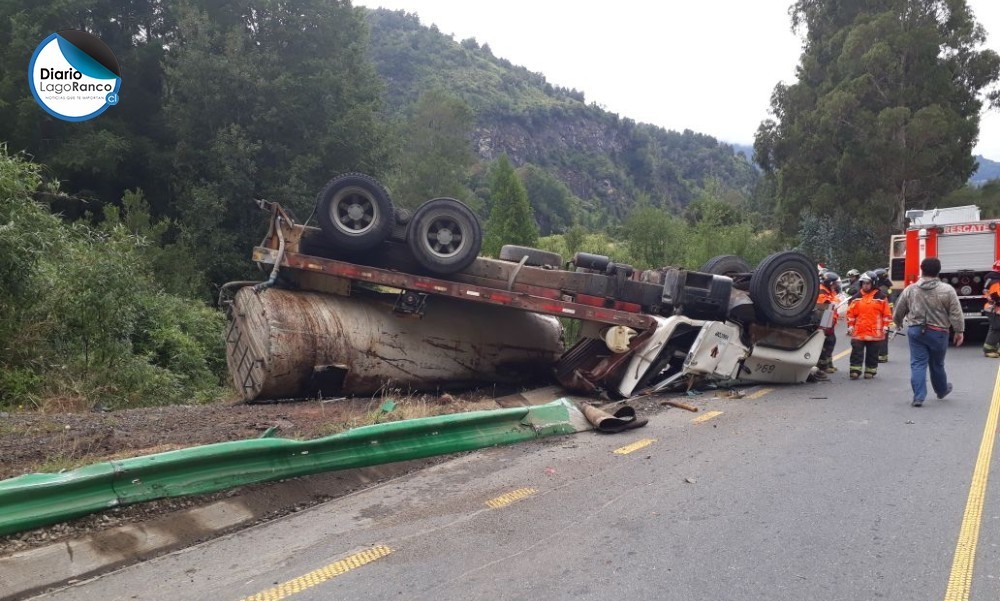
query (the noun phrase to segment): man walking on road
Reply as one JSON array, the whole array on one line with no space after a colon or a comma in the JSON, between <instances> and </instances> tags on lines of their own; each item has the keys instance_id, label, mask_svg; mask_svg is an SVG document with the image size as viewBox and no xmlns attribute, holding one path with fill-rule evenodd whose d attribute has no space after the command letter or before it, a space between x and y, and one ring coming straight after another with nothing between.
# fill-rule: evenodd
<instances>
[{"instance_id":1,"label":"man walking on road","mask_svg":"<svg viewBox=\"0 0 1000 601\"><path fill-rule=\"evenodd\" d=\"M954 330L954 346L961 346L964 340L964 316L955 289L937 279L941 269L941 261L936 258L927 258L920 263L922 278L902 291L896 303L893 320L897 325L906 327L910 353L912 403L913 407L920 407L925 400L927 391L926 374L929 366L932 387L939 399L945 398L952 390L952 385L948 381L944 363L948 344L949 326Z\"/></svg>"}]
</instances>

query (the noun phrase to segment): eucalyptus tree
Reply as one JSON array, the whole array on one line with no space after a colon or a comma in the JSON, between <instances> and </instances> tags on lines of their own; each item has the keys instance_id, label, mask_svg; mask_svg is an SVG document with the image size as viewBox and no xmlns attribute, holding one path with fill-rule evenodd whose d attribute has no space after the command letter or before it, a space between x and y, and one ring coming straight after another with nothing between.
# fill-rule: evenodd
<instances>
[{"instance_id":1,"label":"eucalyptus tree","mask_svg":"<svg viewBox=\"0 0 1000 601\"><path fill-rule=\"evenodd\" d=\"M983 47L985 33L964 0L798 0L790 9L793 29L806 29L796 83L777 85L770 100L773 118L762 122L754 144L756 159L774 181L778 215L787 234L795 231L807 209L812 216L849 215L863 240L885 240L887 233L901 229L906 209L931 206L943 196L963 185L976 168L971 151L978 137L980 112L984 105L998 106L1000 95L995 85L1000 75L1000 55ZM841 232L848 243L854 232ZM875 247L858 252L879 253Z\"/></svg>"}]
</instances>

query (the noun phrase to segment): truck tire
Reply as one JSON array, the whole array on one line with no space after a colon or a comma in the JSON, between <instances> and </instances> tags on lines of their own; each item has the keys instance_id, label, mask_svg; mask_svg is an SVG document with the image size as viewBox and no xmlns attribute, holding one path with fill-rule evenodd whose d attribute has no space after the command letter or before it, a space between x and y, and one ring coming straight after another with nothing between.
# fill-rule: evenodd
<instances>
[{"instance_id":1,"label":"truck tire","mask_svg":"<svg viewBox=\"0 0 1000 601\"><path fill-rule=\"evenodd\" d=\"M750 297L753 302L757 316L762 321L781 326L793 326L805 324L815 308L819 286L819 281L814 262L798 251L783 251L771 255L764 259L752 273L750 284Z\"/></svg>"},{"instance_id":2,"label":"truck tire","mask_svg":"<svg viewBox=\"0 0 1000 601\"><path fill-rule=\"evenodd\" d=\"M335 245L349 251L361 251L373 248L384 241L394 220L393 204L387 191L375 178L359 173L347 173L332 179L317 196L317 213L321 228L325 234Z\"/></svg>"},{"instance_id":3,"label":"truck tire","mask_svg":"<svg viewBox=\"0 0 1000 601\"><path fill-rule=\"evenodd\" d=\"M522 258L527 257L525 264L529 266L558 268L562 266L562 257L557 253L542 250L533 248L514 245L504 245L501 249L499 255L500 260L516 262L520 262Z\"/></svg>"},{"instance_id":4,"label":"truck tire","mask_svg":"<svg viewBox=\"0 0 1000 601\"><path fill-rule=\"evenodd\" d=\"M721 255L709 259L699 270L700 272L731 277L737 274L750 273L751 269L747 261L740 257L735 255Z\"/></svg>"},{"instance_id":5,"label":"truck tire","mask_svg":"<svg viewBox=\"0 0 1000 601\"><path fill-rule=\"evenodd\" d=\"M478 218L464 203L452 198L435 198L424 203L416 210L410 221L407 232L407 243L413 256L422 267L435 274L450 274L460 271L472 263L478 255L482 244L482 231Z\"/></svg>"}]
</instances>

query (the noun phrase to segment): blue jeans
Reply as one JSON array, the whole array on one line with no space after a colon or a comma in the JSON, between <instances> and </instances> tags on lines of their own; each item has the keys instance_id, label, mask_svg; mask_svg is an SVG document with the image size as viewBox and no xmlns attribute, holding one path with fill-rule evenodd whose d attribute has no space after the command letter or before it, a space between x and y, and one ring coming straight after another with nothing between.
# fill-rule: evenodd
<instances>
[{"instance_id":1,"label":"blue jeans","mask_svg":"<svg viewBox=\"0 0 1000 601\"><path fill-rule=\"evenodd\" d=\"M913 391L913 399L922 401L926 399L927 390L926 383L926 373L929 366L932 389L939 395L947 392L947 377L944 365L945 356L948 346L949 331L942 331L927 329L921 333L921 326L910 326L907 330L907 337L909 345L911 374L911 387Z\"/></svg>"}]
</instances>

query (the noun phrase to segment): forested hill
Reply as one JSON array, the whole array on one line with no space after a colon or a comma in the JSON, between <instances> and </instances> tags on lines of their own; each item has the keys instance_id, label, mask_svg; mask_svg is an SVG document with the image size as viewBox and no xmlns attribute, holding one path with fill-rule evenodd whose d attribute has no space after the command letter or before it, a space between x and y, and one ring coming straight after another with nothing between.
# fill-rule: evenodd
<instances>
[{"instance_id":1,"label":"forested hill","mask_svg":"<svg viewBox=\"0 0 1000 601\"><path fill-rule=\"evenodd\" d=\"M1000 179L1000 162L993 161L979 155L975 157L977 164L977 169L971 178L969 183L976 186L980 186L992 180Z\"/></svg>"},{"instance_id":2,"label":"forested hill","mask_svg":"<svg viewBox=\"0 0 1000 601\"><path fill-rule=\"evenodd\" d=\"M367 12L371 33L371 54L377 69L387 85L386 98L390 110L401 117L406 115L425 91L436 88L461 97L474 114L474 147L480 161L490 161L505 152L515 166L536 165L565 183L573 193L597 211L613 219L623 217L640 197L653 205L676 211L685 206L710 184L717 192L733 191L748 197L756 182L757 172L743 156L734 154L733 148L710 136L690 131L678 132L636 122L587 103L582 91L553 86L542 76L493 55L488 45L472 39L457 41L432 26L423 26L416 15L380 9Z\"/></svg>"}]
</instances>

